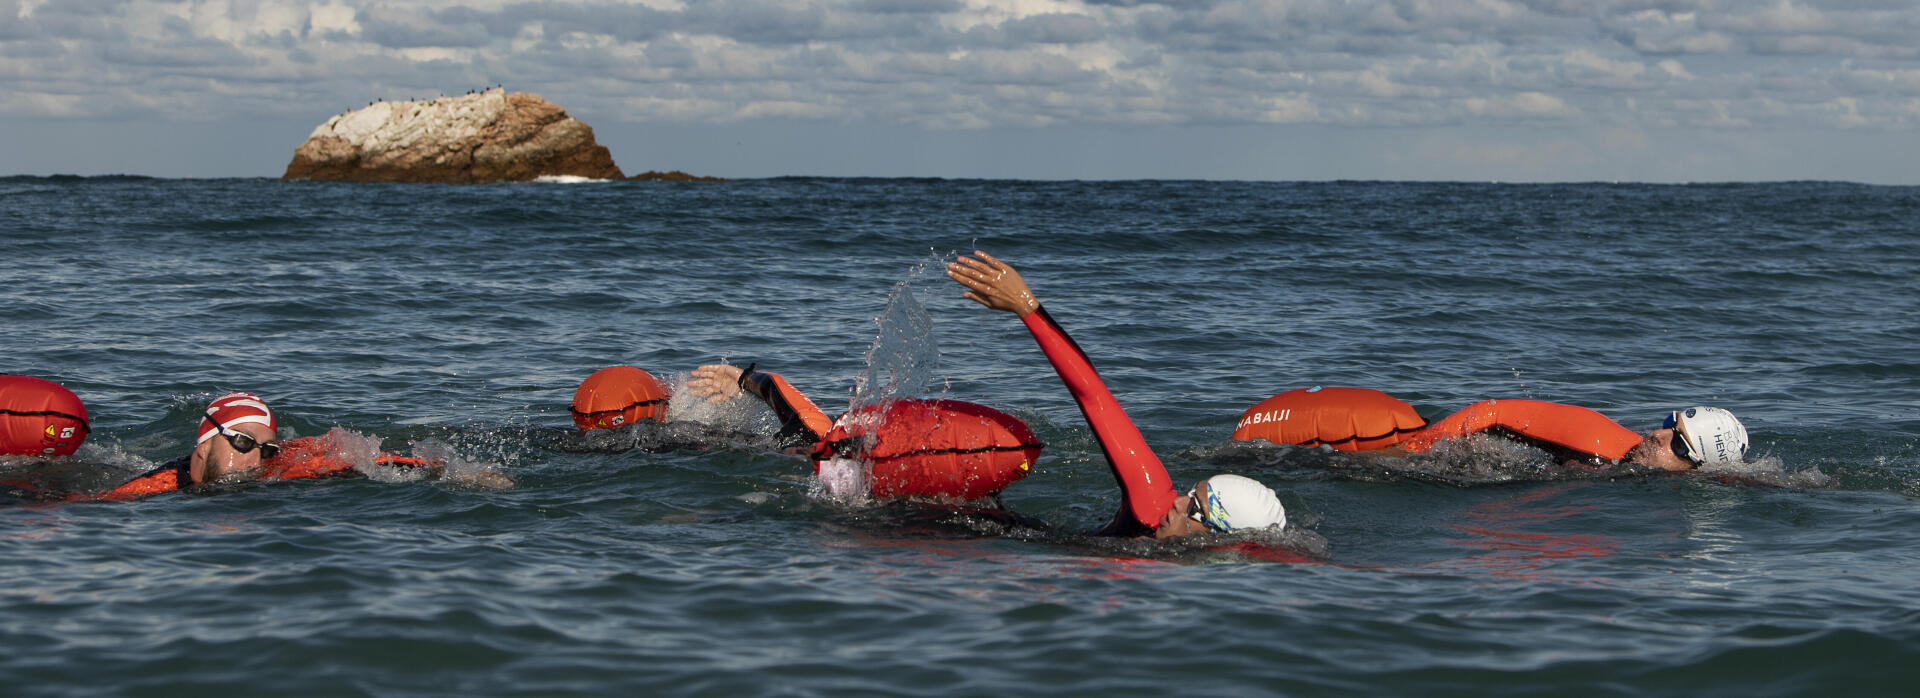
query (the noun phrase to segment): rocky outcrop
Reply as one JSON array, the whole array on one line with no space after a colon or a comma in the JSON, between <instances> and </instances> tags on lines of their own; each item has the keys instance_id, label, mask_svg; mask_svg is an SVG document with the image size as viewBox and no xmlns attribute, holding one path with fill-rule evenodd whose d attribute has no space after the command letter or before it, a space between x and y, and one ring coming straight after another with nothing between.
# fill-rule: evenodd
<instances>
[{"instance_id":1,"label":"rocky outcrop","mask_svg":"<svg viewBox=\"0 0 1920 698\"><path fill-rule=\"evenodd\" d=\"M629 181L656 181L679 182L731 182L724 178L708 176L697 176L678 170L673 170L666 172L650 171L629 177Z\"/></svg>"},{"instance_id":2,"label":"rocky outcrop","mask_svg":"<svg viewBox=\"0 0 1920 698\"><path fill-rule=\"evenodd\" d=\"M473 183L525 181L544 176L573 176L615 180L624 178L606 147L596 144L591 128L539 96L494 89L463 96L404 102L381 102L333 117L318 127L295 151L282 180Z\"/></svg>"}]
</instances>

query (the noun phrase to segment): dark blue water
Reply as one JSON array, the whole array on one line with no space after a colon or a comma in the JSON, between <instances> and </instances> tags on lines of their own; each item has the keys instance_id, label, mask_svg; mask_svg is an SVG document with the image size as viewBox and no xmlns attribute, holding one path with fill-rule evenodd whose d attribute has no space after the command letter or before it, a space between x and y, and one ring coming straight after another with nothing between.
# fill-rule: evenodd
<instances>
[{"instance_id":1,"label":"dark blue water","mask_svg":"<svg viewBox=\"0 0 1920 698\"><path fill-rule=\"evenodd\" d=\"M12 695L372 694L971 695L1229 693L1440 695L1909 693L1920 672L1920 454L1920 189L1824 183L1706 185L1080 182L790 179L687 186L649 183L443 187L111 178L0 178L0 371L56 379L86 399L97 430L62 479L101 488L186 451L202 404L228 389L259 392L292 435L344 432L511 476L508 490L407 476L263 484L122 503L0 503L0 666ZM898 283L934 322L912 349L940 351L929 392L993 405L1027 419L1048 446L1033 475L1004 493L1004 505L1052 524L1048 534L894 507L852 508L810 497L805 463L742 443L670 452L584 451L564 435L572 388L593 369L624 362L667 376L722 359L780 372L832 412L847 405ZM1276 392L1316 384L1384 388L1433 418L1485 397L1578 403L1644 430L1672 408L1705 403L1734 409L1752 432L1756 461L1731 473L1564 478L1540 470L1545 455L1493 441L1402 464L1362 464L1321 451L1228 442L1240 410ZM1019 322L961 300L936 263L977 247L1014 263L1090 356L1182 484L1220 471L1252 475L1279 490L1294 524L1327 540L1324 560L1291 565L1152 545L1114 546L1067 534L1103 523L1119 498L1076 409ZM8 461L8 477L47 466Z\"/></svg>"}]
</instances>

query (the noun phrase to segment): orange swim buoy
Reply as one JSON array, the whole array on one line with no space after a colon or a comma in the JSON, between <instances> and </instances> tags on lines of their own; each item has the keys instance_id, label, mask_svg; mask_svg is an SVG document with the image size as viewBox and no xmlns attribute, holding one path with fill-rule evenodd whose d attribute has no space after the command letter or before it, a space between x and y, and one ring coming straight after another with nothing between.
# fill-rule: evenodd
<instances>
[{"instance_id":1,"label":"orange swim buoy","mask_svg":"<svg viewBox=\"0 0 1920 698\"><path fill-rule=\"evenodd\" d=\"M0 455L67 456L73 454L84 441L90 430L89 419L84 405L76 395L57 383L33 377L16 375L0 375Z\"/></svg>"},{"instance_id":2,"label":"orange swim buoy","mask_svg":"<svg viewBox=\"0 0 1920 698\"><path fill-rule=\"evenodd\" d=\"M844 444L865 444L854 456L870 464L868 478L872 497L932 496L974 500L998 493L1029 474L1043 447L1024 422L1008 414L979 404L950 400L901 400L858 408L846 415L825 439L828 450Z\"/></svg>"},{"instance_id":3,"label":"orange swim buoy","mask_svg":"<svg viewBox=\"0 0 1920 698\"><path fill-rule=\"evenodd\" d=\"M1360 451L1378 449L1399 443L1405 436L1426 426L1426 422L1407 403L1378 390L1340 387L1317 387L1291 390L1268 398L1245 411L1231 437L1236 440L1266 439L1273 442L1307 446L1326 445L1340 451Z\"/></svg>"},{"instance_id":4,"label":"orange swim buoy","mask_svg":"<svg viewBox=\"0 0 1920 698\"><path fill-rule=\"evenodd\" d=\"M575 424L583 431L617 427L643 420L663 420L668 396L667 388L656 378L644 370L630 366L613 366L595 372L582 382L576 391L570 410Z\"/></svg>"}]
</instances>

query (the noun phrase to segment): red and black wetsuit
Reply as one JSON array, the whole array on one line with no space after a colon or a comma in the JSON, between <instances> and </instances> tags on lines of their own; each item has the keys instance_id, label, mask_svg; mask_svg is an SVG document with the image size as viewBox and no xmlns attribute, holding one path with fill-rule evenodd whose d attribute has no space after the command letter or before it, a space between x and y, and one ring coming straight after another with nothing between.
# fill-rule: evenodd
<instances>
[{"instance_id":1,"label":"red and black wetsuit","mask_svg":"<svg viewBox=\"0 0 1920 698\"><path fill-rule=\"evenodd\" d=\"M742 371L737 385L767 403L781 422L781 428L776 438L780 449L809 451L833 428L833 422L803 394L777 374L755 371L751 365Z\"/></svg>"},{"instance_id":2,"label":"red and black wetsuit","mask_svg":"<svg viewBox=\"0 0 1920 698\"><path fill-rule=\"evenodd\" d=\"M1077 402L1104 452L1109 465L1122 490L1124 501L1112 521L1097 532L1101 535L1129 536L1146 534L1155 530L1177 496L1167 471L1101 379L1085 354L1043 307L1021 318Z\"/></svg>"}]
</instances>

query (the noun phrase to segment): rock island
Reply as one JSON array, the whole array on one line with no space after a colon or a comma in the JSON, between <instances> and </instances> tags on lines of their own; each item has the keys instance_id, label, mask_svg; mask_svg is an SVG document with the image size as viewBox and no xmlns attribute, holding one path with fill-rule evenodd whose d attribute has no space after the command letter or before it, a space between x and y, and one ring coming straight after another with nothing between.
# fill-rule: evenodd
<instances>
[{"instance_id":1,"label":"rock island","mask_svg":"<svg viewBox=\"0 0 1920 698\"><path fill-rule=\"evenodd\" d=\"M538 95L495 88L461 96L402 102L380 102L333 117L317 127L297 149L281 180L471 183L526 181L545 176L571 176L615 180L624 178L607 148L596 143L591 128Z\"/></svg>"}]
</instances>

